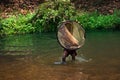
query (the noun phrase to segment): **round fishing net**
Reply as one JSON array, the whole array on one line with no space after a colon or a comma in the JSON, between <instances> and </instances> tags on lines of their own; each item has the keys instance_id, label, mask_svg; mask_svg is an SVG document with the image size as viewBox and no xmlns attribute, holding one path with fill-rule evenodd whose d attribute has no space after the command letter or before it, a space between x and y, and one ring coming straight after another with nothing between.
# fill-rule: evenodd
<instances>
[{"instance_id":1,"label":"round fishing net","mask_svg":"<svg viewBox=\"0 0 120 80\"><path fill-rule=\"evenodd\" d=\"M63 47L70 50L74 50L79 48L84 45L85 39L84 35L85 33L84 29L76 22L74 21L64 21L66 22L62 22L58 27L58 31L57 34L58 40L62 47Z\"/></svg>"}]
</instances>

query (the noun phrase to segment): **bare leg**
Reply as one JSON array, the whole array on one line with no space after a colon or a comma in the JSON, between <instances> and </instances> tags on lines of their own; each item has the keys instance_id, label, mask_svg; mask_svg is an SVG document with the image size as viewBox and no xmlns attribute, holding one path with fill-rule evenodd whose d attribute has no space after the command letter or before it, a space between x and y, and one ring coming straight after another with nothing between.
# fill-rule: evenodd
<instances>
[{"instance_id":1,"label":"bare leg","mask_svg":"<svg viewBox=\"0 0 120 80\"><path fill-rule=\"evenodd\" d=\"M63 63L66 62L66 58L69 54L68 51L64 50L62 60Z\"/></svg>"},{"instance_id":2,"label":"bare leg","mask_svg":"<svg viewBox=\"0 0 120 80\"><path fill-rule=\"evenodd\" d=\"M76 51L73 51L71 54L73 62L74 60L75 62L75 56L77 55Z\"/></svg>"},{"instance_id":3,"label":"bare leg","mask_svg":"<svg viewBox=\"0 0 120 80\"><path fill-rule=\"evenodd\" d=\"M73 53L72 55L71 53L72 59L74 62L75 60L75 56L77 56Z\"/></svg>"}]
</instances>

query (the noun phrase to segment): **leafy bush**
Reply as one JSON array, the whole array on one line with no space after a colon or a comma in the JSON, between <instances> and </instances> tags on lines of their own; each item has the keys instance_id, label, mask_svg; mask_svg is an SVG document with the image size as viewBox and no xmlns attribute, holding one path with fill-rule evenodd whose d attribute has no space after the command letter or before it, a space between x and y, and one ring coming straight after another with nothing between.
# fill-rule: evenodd
<instances>
[{"instance_id":1,"label":"leafy bush","mask_svg":"<svg viewBox=\"0 0 120 80\"><path fill-rule=\"evenodd\" d=\"M19 14L16 16L14 15L10 17L5 19L1 19L0 22L1 27L0 31L1 33L0 32L1 36L3 34L9 35L10 34L20 34L34 32L34 28L31 23L28 23L28 19L29 21L33 16L35 14L31 14L23 15Z\"/></svg>"},{"instance_id":2,"label":"leafy bush","mask_svg":"<svg viewBox=\"0 0 120 80\"><path fill-rule=\"evenodd\" d=\"M56 31L56 29L59 23L65 20L69 20L73 19L73 18L76 14L76 12L73 4L72 4L67 0L62 1L64 0L53 0L55 1L50 1L49 3L49 1L44 3L40 5L38 10L36 14L33 18L32 21L31 21L36 28L36 31L39 32L45 32L52 31Z\"/></svg>"}]
</instances>

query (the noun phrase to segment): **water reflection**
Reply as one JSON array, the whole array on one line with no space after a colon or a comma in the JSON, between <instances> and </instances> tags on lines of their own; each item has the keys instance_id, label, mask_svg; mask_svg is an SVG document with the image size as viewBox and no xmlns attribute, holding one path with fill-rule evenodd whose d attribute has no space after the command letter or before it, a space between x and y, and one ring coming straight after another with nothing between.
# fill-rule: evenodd
<instances>
[{"instance_id":1,"label":"water reflection","mask_svg":"<svg viewBox=\"0 0 120 80\"><path fill-rule=\"evenodd\" d=\"M5 37L0 39L0 80L120 80L120 53L120 49L119 51L120 45L120 32L88 32L87 35L86 41L84 46L77 51L78 52L78 56L76 61L74 62L71 61L70 57L68 57L67 64L63 65L58 65L54 64L55 61L59 61L61 60L62 50L56 39L55 33L34 34L20 35Z\"/></svg>"}]
</instances>

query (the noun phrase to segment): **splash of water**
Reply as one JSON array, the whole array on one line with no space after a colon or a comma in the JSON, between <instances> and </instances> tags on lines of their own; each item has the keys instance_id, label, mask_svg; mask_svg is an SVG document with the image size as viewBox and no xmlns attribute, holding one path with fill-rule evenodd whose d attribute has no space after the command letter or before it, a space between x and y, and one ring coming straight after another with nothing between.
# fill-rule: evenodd
<instances>
[{"instance_id":1,"label":"splash of water","mask_svg":"<svg viewBox=\"0 0 120 80\"><path fill-rule=\"evenodd\" d=\"M76 56L76 60L80 62L90 62L92 59L91 58L87 59L82 53L80 56Z\"/></svg>"}]
</instances>

